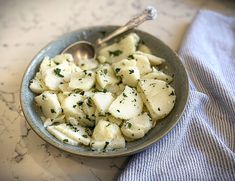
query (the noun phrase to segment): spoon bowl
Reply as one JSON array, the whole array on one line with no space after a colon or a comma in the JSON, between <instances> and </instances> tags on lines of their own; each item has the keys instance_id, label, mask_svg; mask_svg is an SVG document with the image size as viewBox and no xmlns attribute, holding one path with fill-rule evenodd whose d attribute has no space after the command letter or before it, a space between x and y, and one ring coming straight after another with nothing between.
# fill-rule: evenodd
<instances>
[{"instance_id":1,"label":"spoon bowl","mask_svg":"<svg viewBox=\"0 0 235 181\"><path fill-rule=\"evenodd\" d=\"M76 42L67 47L62 53L68 53L72 55L74 59L75 62L79 62L79 60L84 60L96 58L95 48L93 44L87 41L79 41L77 42Z\"/></svg>"}]
</instances>

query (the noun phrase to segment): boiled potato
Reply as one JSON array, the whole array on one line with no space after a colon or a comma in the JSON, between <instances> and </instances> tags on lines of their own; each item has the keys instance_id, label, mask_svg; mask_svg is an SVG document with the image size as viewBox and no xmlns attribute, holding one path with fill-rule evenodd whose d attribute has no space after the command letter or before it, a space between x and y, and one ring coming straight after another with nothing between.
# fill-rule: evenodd
<instances>
[{"instance_id":1,"label":"boiled potato","mask_svg":"<svg viewBox=\"0 0 235 181\"><path fill-rule=\"evenodd\" d=\"M92 71L86 71L85 69L85 71L73 73L71 76L71 79L69 83L69 87L72 89L77 89L85 91L87 91L92 88L95 84L95 73Z\"/></svg>"},{"instance_id":2,"label":"boiled potato","mask_svg":"<svg viewBox=\"0 0 235 181\"><path fill-rule=\"evenodd\" d=\"M39 71L34 78L34 79L31 80L30 85L31 86L29 86L31 90L35 93L41 93L47 90L48 90L48 89L44 83L42 79L41 74Z\"/></svg>"},{"instance_id":3,"label":"boiled potato","mask_svg":"<svg viewBox=\"0 0 235 181\"><path fill-rule=\"evenodd\" d=\"M73 93L74 94L71 94L67 97L66 97L61 105L64 111L64 113L67 118L72 117L76 120L77 120L77 123L82 125L83 126L94 126L94 121L90 120L83 111L81 103L84 101L84 97L82 95Z\"/></svg>"},{"instance_id":4,"label":"boiled potato","mask_svg":"<svg viewBox=\"0 0 235 181\"><path fill-rule=\"evenodd\" d=\"M112 68L109 64L103 64L105 65L100 65L96 72L96 79L99 85L102 89L106 88L107 85L111 85L111 86L116 84L121 81L116 77L116 76Z\"/></svg>"},{"instance_id":5,"label":"boiled potato","mask_svg":"<svg viewBox=\"0 0 235 181\"><path fill-rule=\"evenodd\" d=\"M64 143L76 146L78 145L78 142L70 138L61 132L56 129L55 126L48 126L47 128L48 132L52 134L54 136L59 140L62 142L64 142Z\"/></svg>"},{"instance_id":6,"label":"boiled potato","mask_svg":"<svg viewBox=\"0 0 235 181\"><path fill-rule=\"evenodd\" d=\"M100 120L96 126L93 132L92 137L91 145L92 149L99 150L108 150L120 148L124 148L125 146L125 140L122 135L120 129L117 125L104 120Z\"/></svg>"},{"instance_id":7,"label":"boiled potato","mask_svg":"<svg viewBox=\"0 0 235 181\"><path fill-rule=\"evenodd\" d=\"M173 108L175 103L176 98L174 90L170 85L165 82L161 80L149 79L143 79L145 80L140 80L138 84L138 89L141 93L141 96L146 106L150 113L153 120L155 121L163 118L168 115Z\"/></svg>"},{"instance_id":8,"label":"boiled potato","mask_svg":"<svg viewBox=\"0 0 235 181\"><path fill-rule=\"evenodd\" d=\"M127 59L123 59L123 60L113 64L113 68L117 76L121 76L122 80L123 83L132 87L134 87L138 84L137 83L140 78L140 72L136 65L136 61L132 59L130 60Z\"/></svg>"},{"instance_id":9,"label":"boiled potato","mask_svg":"<svg viewBox=\"0 0 235 181\"><path fill-rule=\"evenodd\" d=\"M133 140L134 139L138 139L144 137L144 136L152 127L152 121L151 119L146 112L142 114L125 121L121 128L121 130L124 136L129 138Z\"/></svg>"},{"instance_id":10,"label":"boiled potato","mask_svg":"<svg viewBox=\"0 0 235 181\"><path fill-rule=\"evenodd\" d=\"M150 48L145 45L146 44L140 43L138 47L138 51L140 51L144 53L152 54L150 49L148 49Z\"/></svg>"},{"instance_id":11,"label":"boiled potato","mask_svg":"<svg viewBox=\"0 0 235 181\"><path fill-rule=\"evenodd\" d=\"M144 74L148 73L152 71L150 63L147 57L143 55L137 54L133 54L133 56L136 60L136 65L139 70L139 71L141 75Z\"/></svg>"},{"instance_id":12,"label":"boiled potato","mask_svg":"<svg viewBox=\"0 0 235 181\"><path fill-rule=\"evenodd\" d=\"M103 62L114 63L126 58L130 55L131 55L136 52L136 47L139 41L139 37L138 35L134 33L130 33L130 34L123 38L120 42L112 44L113 45L107 46L105 47L100 49L98 59L101 59L102 61Z\"/></svg>"},{"instance_id":13,"label":"boiled potato","mask_svg":"<svg viewBox=\"0 0 235 181\"><path fill-rule=\"evenodd\" d=\"M110 106L114 99L114 96L113 98L112 93L108 92L104 93L102 92L99 92L95 93L92 99L93 99L94 103L96 106L98 113L103 114L105 114L108 110Z\"/></svg>"},{"instance_id":14,"label":"boiled potato","mask_svg":"<svg viewBox=\"0 0 235 181\"><path fill-rule=\"evenodd\" d=\"M137 89L126 86L124 90L113 102L110 106L109 109L109 111L114 117L122 119L129 119L136 116L142 112L143 104L143 102L140 95L139 94L136 90Z\"/></svg>"},{"instance_id":15,"label":"boiled potato","mask_svg":"<svg viewBox=\"0 0 235 181\"><path fill-rule=\"evenodd\" d=\"M165 62L165 59L155 56L151 54L140 52L142 51L137 51L136 54L144 55L145 56L149 59L150 63L150 64L154 66L155 65L159 65Z\"/></svg>"},{"instance_id":16,"label":"boiled potato","mask_svg":"<svg viewBox=\"0 0 235 181\"><path fill-rule=\"evenodd\" d=\"M151 72L147 74L142 76L141 79L155 79L162 80L168 83L172 82L173 78L170 76L166 74L161 71L157 70L158 69L153 68L152 72Z\"/></svg>"},{"instance_id":17,"label":"boiled potato","mask_svg":"<svg viewBox=\"0 0 235 181\"><path fill-rule=\"evenodd\" d=\"M99 64L97 60L93 59L82 59L78 61L78 66L83 70L89 70L97 68Z\"/></svg>"},{"instance_id":18,"label":"boiled potato","mask_svg":"<svg viewBox=\"0 0 235 181\"><path fill-rule=\"evenodd\" d=\"M71 139L72 139L78 142L79 143L86 145L89 145L90 143L91 138L90 137L86 131L85 128L79 125L74 126L74 125L63 124L59 124L59 125L54 126L54 128L62 133Z\"/></svg>"},{"instance_id":19,"label":"boiled potato","mask_svg":"<svg viewBox=\"0 0 235 181\"><path fill-rule=\"evenodd\" d=\"M57 96L56 94L48 91L44 91L41 95L35 97L36 104L39 106L46 118L50 118L53 119L57 117L61 114L62 110Z\"/></svg>"}]
</instances>

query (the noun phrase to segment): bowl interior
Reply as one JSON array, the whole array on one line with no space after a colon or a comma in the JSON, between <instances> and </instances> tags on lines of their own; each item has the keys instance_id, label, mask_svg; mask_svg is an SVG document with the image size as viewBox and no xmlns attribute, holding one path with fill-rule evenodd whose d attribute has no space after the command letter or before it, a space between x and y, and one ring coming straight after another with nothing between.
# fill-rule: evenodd
<instances>
[{"instance_id":1,"label":"bowl interior","mask_svg":"<svg viewBox=\"0 0 235 181\"><path fill-rule=\"evenodd\" d=\"M54 146L68 152L83 156L98 157L109 157L130 155L142 150L148 146L162 138L165 135L173 128L178 121L184 109L187 102L189 89L186 71L179 58L170 48L157 38L149 34L139 30L131 30L137 33L147 46L151 49L152 53L167 60L163 67L165 72L170 75L174 75L174 81L170 84L175 88L176 96L177 96L175 106L169 115L158 123L154 128L147 133L144 138L128 143L125 149L117 150L109 152L99 152L93 151L89 148L84 146L72 146L61 142L47 132L40 117L40 110L36 106L34 102L35 94L30 91L29 87L29 83L39 69L39 66L42 60L46 56L53 57L56 55L61 53L66 47L75 42L81 40L86 40L93 43L99 38L113 31L118 26L100 26L98 27L91 27L72 32L62 36L57 40L49 44L36 55L28 67L23 78L21 89L21 103L23 111L27 121L33 129L40 137Z\"/></svg>"}]
</instances>

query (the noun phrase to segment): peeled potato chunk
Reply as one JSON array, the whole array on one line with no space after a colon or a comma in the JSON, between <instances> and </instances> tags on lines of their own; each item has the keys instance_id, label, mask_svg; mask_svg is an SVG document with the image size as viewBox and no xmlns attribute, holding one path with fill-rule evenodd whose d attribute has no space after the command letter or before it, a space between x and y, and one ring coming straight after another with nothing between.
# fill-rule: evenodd
<instances>
[{"instance_id":1,"label":"peeled potato chunk","mask_svg":"<svg viewBox=\"0 0 235 181\"><path fill-rule=\"evenodd\" d=\"M163 118L169 114L173 108L175 103L176 96L174 90L170 85L165 82L161 80L149 79L143 79L145 80L140 80L138 84L138 89L141 93L141 96L146 106L150 113L153 120L155 121Z\"/></svg>"},{"instance_id":2,"label":"peeled potato chunk","mask_svg":"<svg viewBox=\"0 0 235 181\"><path fill-rule=\"evenodd\" d=\"M138 47L138 51L142 51L140 52L151 54L151 50L149 49L150 48L145 45L146 44L140 43Z\"/></svg>"},{"instance_id":3,"label":"peeled potato chunk","mask_svg":"<svg viewBox=\"0 0 235 181\"><path fill-rule=\"evenodd\" d=\"M86 131L85 128L79 125L74 126L74 125L67 124L63 123L64 124L61 124L54 126L56 130L60 131L62 133L71 139L75 140L77 142L85 145L89 145L90 143L91 138L90 137Z\"/></svg>"},{"instance_id":4,"label":"peeled potato chunk","mask_svg":"<svg viewBox=\"0 0 235 181\"><path fill-rule=\"evenodd\" d=\"M83 70L89 70L94 69L98 67L98 61L94 59L82 59L78 61L78 63L79 67Z\"/></svg>"},{"instance_id":5,"label":"peeled potato chunk","mask_svg":"<svg viewBox=\"0 0 235 181\"><path fill-rule=\"evenodd\" d=\"M120 81L116 76L112 68L109 64L103 64L105 65L100 65L96 72L96 79L100 87L104 89L108 85L112 85L110 86L114 85Z\"/></svg>"},{"instance_id":6,"label":"peeled potato chunk","mask_svg":"<svg viewBox=\"0 0 235 181\"><path fill-rule=\"evenodd\" d=\"M100 50L98 58L102 60L102 62L114 63L126 58L130 55L132 55L136 50L136 45L137 45L139 41L139 37L138 35L134 33L130 33L119 42L105 47Z\"/></svg>"},{"instance_id":7,"label":"peeled potato chunk","mask_svg":"<svg viewBox=\"0 0 235 181\"><path fill-rule=\"evenodd\" d=\"M55 126L47 126L47 128L48 132L52 134L54 136L59 140L62 142L72 145L77 146L78 144L78 142L70 138L61 132L56 129Z\"/></svg>"},{"instance_id":8,"label":"peeled potato chunk","mask_svg":"<svg viewBox=\"0 0 235 181\"><path fill-rule=\"evenodd\" d=\"M126 86L124 90L113 102L110 106L109 109L109 111L114 117L122 119L129 119L136 116L142 112L143 104L143 102L140 95L139 94L136 90L137 89Z\"/></svg>"},{"instance_id":9,"label":"peeled potato chunk","mask_svg":"<svg viewBox=\"0 0 235 181\"><path fill-rule=\"evenodd\" d=\"M37 104L41 108L42 112L46 118L50 118L53 119L59 116L60 115L62 110L57 96L56 94L48 91L44 91L41 95L35 97L35 100Z\"/></svg>"},{"instance_id":10,"label":"peeled potato chunk","mask_svg":"<svg viewBox=\"0 0 235 181\"><path fill-rule=\"evenodd\" d=\"M125 121L121 128L121 130L124 136L129 138L133 140L134 139L138 139L144 137L144 136L152 127L152 121L151 119L146 112L142 114Z\"/></svg>"},{"instance_id":11,"label":"peeled potato chunk","mask_svg":"<svg viewBox=\"0 0 235 181\"><path fill-rule=\"evenodd\" d=\"M108 110L110 106L114 99L114 96L113 98L112 93L108 92L104 93L102 92L99 92L95 93L92 99L93 99L94 103L96 106L98 112L102 114L105 114Z\"/></svg>"},{"instance_id":12,"label":"peeled potato chunk","mask_svg":"<svg viewBox=\"0 0 235 181\"><path fill-rule=\"evenodd\" d=\"M142 76L141 79L155 79L162 80L168 83L172 82L173 78L170 76L166 74L161 71L157 70L158 69L153 68L152 72L151 72L147 74Z\"/></svg>"},{"instance_id":13,"label":"peeled potato chunk","mask_svg":"<svg viewBox=\"0 0 235 181\"><path fill-rule=\"evenodd\" d=\"M110 150L114 149L123 148L125 147L125 140L121 133L119 126L115 124L104 120L100 120L93 131L91 144L90 144L92 149L101 151L102 150Z\"/></svg>"},{"instance_id":14,"label":"peeled potato chunk","mask_svg":"<svg viewBox=\"0 0 235 181\"><path fill-rule=\"evenodd\" d=\"M34 78L34 79L31 80L30 85L31 86L29 86L31 90L35 93L41 93L47 90L48 90L48 89L44 83L42 79L41 74L39 71Z\"/></svg>"},{"instance_id":15,"label":"peeled potato chunk","mask_svg":"<svg viewBox=\"0 0 235 181\"><path fill-rule=\"evenodd\" d=\"M62 105L61 105L64 111L64 113L67 118L68 119L72 118L71 117L75 119L74 121L77 121L77 123L82 125L83 126L94 126L94 121L90 120L83 111L82 109L82 105L81 104L84 100L83 96L82 95L73 93L66 97L62 103Z\"/></svg>"},{"instance_id":16,"label":"peeled potato chunk","mask_svg":"<svg viewBox=\"0 0 235 181\"><path fill-rule=\"evenodd\" d=\"M133 56L136 60L136 65L139 70L141 75L144 74L148 73L152 71L150 63L147 57L143 55L137 54L133 54Z\"/></svg>"},{"instance_id":17,"label":"peeled potato chunk","mask_svg":"<svg viewBox=\"0 0 235 181\"><path fill-rule=\"evenodd\" d=\"M129 60L127 59L123 59L123 60L113 64L113 68L117 76L121 76L122 80L123 83L132 87L134 87L136 86L138 81L140 78L140 72L136 65L136 61L133 59Z\"/></svg>"},{"instance_id":18,"label":"peeled potato chunk","mask_svg":"<svg viewBox=\"0 0 235 181\"><path fill-rule=\"evenodd\" d=\"M138 54L146 56L149 60L151 65L159 65L165 62L165 59L155 56L151 54L140 52L142 51L137 51L136 54Z\"/></svg>"},{"instance_id":19,"label":"peeled potato chunk","mask_svg":"<svg viewBox=\"0 0 235 181\"><path fill-rule=\"evenodd\" d=\"M85 71L73 73L71 76L71 79L69 83L69 87L72 89L79 89L85 91L86 91L92 88L95 84L95 75L93 71L86 71L85 69Z\"/></svg>"}]
</instances>

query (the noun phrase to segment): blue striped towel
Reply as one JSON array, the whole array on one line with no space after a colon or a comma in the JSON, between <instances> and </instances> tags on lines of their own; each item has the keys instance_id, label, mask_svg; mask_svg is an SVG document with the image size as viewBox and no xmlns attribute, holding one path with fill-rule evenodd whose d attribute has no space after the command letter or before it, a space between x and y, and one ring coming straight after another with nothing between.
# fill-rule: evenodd
<instances>
[{"instance_id":1,"label":"blue striped towel","mask_svg":"<svg viewBox=\"0 0 235 181\"><path fill-rule=\"evenodd\" d=\"M135 181L168 180L219 180L224 181L235 180L235 18L223 16L214 12L203 10L198 13L188 31L179 53L188 72L190 79L190 85L191 91L189 101L185 111L181 119L175 128L166 136L161 140L143 152L135 155L131 158L128 164L119 177L119 180L127 181L131 180Z\"/></svg>"}]
</instances>

